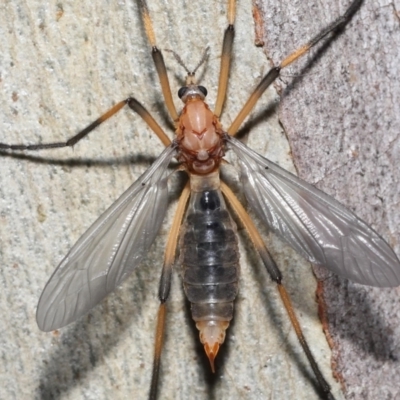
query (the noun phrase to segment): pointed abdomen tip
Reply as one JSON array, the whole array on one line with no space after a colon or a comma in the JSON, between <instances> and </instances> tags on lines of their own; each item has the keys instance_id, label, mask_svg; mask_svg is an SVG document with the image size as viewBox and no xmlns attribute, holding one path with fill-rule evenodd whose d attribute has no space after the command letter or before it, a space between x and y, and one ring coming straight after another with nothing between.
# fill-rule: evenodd
<instances>
[{"instance_id":1,"label":"pointed abdomen tip","mask_svg":"<svg viewBox=\"0 0 400 400\"><path fill-rule=\"evenodd\" d=\"M229 321L200 321L196 323L196 325L200 332L200 340L203 345L208 358L210 362L212 372L215 373L215 367L214 362L219 350L220 346L225 340L225 332L229 325Z\"/></svg>"}]
</instances>

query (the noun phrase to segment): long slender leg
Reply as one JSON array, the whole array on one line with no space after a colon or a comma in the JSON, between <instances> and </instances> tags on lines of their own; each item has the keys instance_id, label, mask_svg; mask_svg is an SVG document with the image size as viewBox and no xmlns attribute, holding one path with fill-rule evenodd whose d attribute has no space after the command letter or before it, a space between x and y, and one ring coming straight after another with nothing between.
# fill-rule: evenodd
<instances>
[{"instance_id":1,"label":"long slender leg","mask_svg":"<svg viewBox=\"0 0 400 400\"><path fill-rule=\"evenodd\" d=\"M227 185L221 182L221 190L245 227L256 249L259 253L273 281L276 282L280 296L286 309L291 322L295 330L298 339L317 379L322 391L327 399L333 400L334 398L330 390L330 386L325 379L322 374L314 357L311 352L303 333L291 303L290 298L285 288L282 283L282 275L268 251L258 231L253 222L239 201Z\"/></svg>"},{"instance_id":2,"label":"long slender leg","mask_svg":"<svg viewBox=\"0 0 400 400\"><path fill-rule=\"evenodd\" d=\"M167 108L174 122L176 122L179 118L177 111L172 98L171 90L167 73L165 64L161 50L157 48L154 30L152 21L150 17L149 10L147 4L145 0L141 0L142 8L142 16L145 29L148 39L152 48L152 56L159 78L163 94Z\"/></svg>"},{"instance_id":3,"label":"long slender leg","mask_svg":"<svg viewBox=\"0 0 400 400\"><path fill-rule=\"evenodd\" d=\"M229 76L232 53L233 42L234 38L234 24L236 9L236 0L228 0L228 26L225 31L224 35L221 59L220 71L217 98L214 113L218 118L220 117L222 110L226 97L227 87Z\"/></svg>"},{"instance_id":4,"label":"long slender leg","mask_svg":"<svg viewBox=\"0 0 400 400\"><path fill-rule=\"evenodd\" d=\"M39 150L56 148L71 147L73 146L86 136L93 130L120 110L126 105L127 105L134 111L139 114L142 118L160 139L165 146L169 145L171 141L163 130L146 109L134 98L130 97L118 103L88 126L77 134L64 142L55 142L43 144L32 144L28 145L10 144L0 143L0 150Z\"/></svg>"},{"instance_id":5,"label":"long slender leg","mask_svg":"<svg viewBox=\"0 0 400 400\"><path fill-rule=\"evenodd\" d=\"M160 361L163 343L163 338L165 325L166 307L166 302L169 296L170 290L172 269L174 262L179 232L186 206L190 193L190 185L187 183L180 197L173 222L169 234L165 252L162 272L160 280L159 291L160 306L158 314L155 341L155 346L153 366L151 386L149 398L151 400L155 400L157 397L158 382L160 366Z\"/></svg>"},{"instance_id":6,"label":"long slender leg","mask_svg":"<svg viewBox=\"0 0 400 400\"><path fill-rule=\"evenodd\" d=\"M231 135L235 135L243 122L267 88L271 85L280 74L281 70L291 64L307 52L330 33L342 29L348 22L361 5L364 0L354 0L350 5L344 14L337 19L325 28L307 43L296 50L279 63L280 64L271 68L254 90L234 121L227 131Z\"/></svg>"}]
</instances>

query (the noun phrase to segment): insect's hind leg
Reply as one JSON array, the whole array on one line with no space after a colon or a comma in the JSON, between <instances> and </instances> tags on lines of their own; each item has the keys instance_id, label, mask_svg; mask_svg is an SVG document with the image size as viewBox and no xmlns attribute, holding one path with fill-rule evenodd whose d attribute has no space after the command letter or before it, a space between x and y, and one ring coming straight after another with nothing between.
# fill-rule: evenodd
<instances>
[{"instance_id":1,"label":"insect's hind leg","mask_svg":"<svg viewBox=\"0 0 400 400\"><path fill-rule=\"evenodd\" d=\"M223 193L241 221L246 229L254 246L259 253L264 264L271 278L277 285L280 296L287 312L298 339L308 360L321 389L325 399L330 400L334 400L334 396L332 395L330 386L323 376L303 334L301 327L295 313L288 294L282 283L282 276L280 271L275 262L270 255L258 231L253 222L239 201L230 189L225 183L221 182L221 189Z\"/></svg>"},{"instance_id":2,"label":"insect's hind leg","mask_svg":"<svg viewBox=\"0 0 400 400\"><path fill-rule=\"evenodd\" d=\"M232 54L232 50L234 38L235 31L234 30L234 25L236 9L236 0L228 0L228 26L225 31L224 35L221 59L220 71L218 89L217 98L214 113L218 118L220 117L225 100L226 99L227 87L229 76Z\"/></svg>"},{"instance_id":3,"label":"insect's hind leg","mask_svg":"<svg viewBox=\"0 0 400 400\"><path fill-rule=\"evenodd\" d=\"M190 195L190 185L187 183L181 194L177 207L172 225L169 234L166 247L162 272L160 280L159 291L159 296L160 304L157 318L157 322L155 338L154 355L152 375L151 385L149 397L150 400L157 400L158 381L159 377L161 354L163 345L163 338L165 325L166 309L166 302L169 296L170 291L172 270L175 259L176 250L179 233L187 203Z\"/></svg>"},{"instance_id":4,"label":"insect's hind leg","mask_svg":"<svg viewBox=\"0 0 400 400\"><path fill-rule=\"evenodd\" d=\"M150 114L135 98L130 97L118 103L88 126L66 141L64 142L56 142L41 144L28 144L30 145L12 144L0 143L0 150L5 150L20 151L27 150L31 151L57 148L72 147L85 137L92 131L119 111L126 105L127 105L134 111L142 117L142 118L160 139L165 146L169 145L171 141L163 130Z\"/></svg>"},{"instance_id":5,"label":"insect's hind leg","mask_svg":"<svg viewBox=\"0 0 400 400\"><path fill-rule=\"evenodd\" d=\"M353 0L345 13L323 29L304 45L297 49L284 59L277 65L271 68L263 78L251 94L239 113L227 131L231 135L235 135L239 129L244 120L249 114L266 89L279 77L281 70L294 62L309 51L314 46L329 34L343 29L360 7L364 0Z\"/></svg>"}]
</instances>

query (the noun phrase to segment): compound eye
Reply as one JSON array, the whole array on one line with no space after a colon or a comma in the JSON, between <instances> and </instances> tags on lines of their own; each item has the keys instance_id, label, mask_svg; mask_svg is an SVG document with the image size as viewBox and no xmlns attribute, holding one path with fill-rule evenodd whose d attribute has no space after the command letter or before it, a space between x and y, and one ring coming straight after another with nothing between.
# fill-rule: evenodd
<instances>
[{"instance_id":1,"label":"compound eye","mask_svg":"<svg viewBox=\"0 0 400 400\"><path fill-rule=\"evenodd\" d=\"M183 86L185 87L181 87L178 91L178 97L181 99L185 94L188 88L189 87Z\"/></svg>"},{"instance_id":2,"label":"compound eye","mask_svg":"<svg viewBox=\"0 0 400 400\"><path fill-rule=\"evenodd\" d=\"M202 93L206 98L208 91L207 93L207 89L203 86L198 86L198 88Z\"/></svg>"}]
</instances>

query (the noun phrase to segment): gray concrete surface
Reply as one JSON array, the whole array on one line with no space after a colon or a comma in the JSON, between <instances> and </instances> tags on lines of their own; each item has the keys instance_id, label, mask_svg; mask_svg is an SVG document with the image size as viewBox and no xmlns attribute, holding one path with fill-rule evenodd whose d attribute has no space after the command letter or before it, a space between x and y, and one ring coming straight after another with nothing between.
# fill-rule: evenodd
<instances>
[{"instance_id":1,"label":"gray concrete surface","mask_svg":"<svg viewBox=\"0 0 400 400\"><path fill-rule=\"evenodd\" d=\"M159 271L170 219L173 215L173 204L159 237L142 266L112 295L81 320L53 333L40 333L35 322L36 304L47 279L70 247L110 203L144 171L161 151L162 146L141 121L128 110L124 110L74 148L14 156L1 154L0 191L0 308L1 312L0 347L1 355L0 382L5 398L32 399L103 399L146 398L150 381ZM0 103L1 141L19 143L64 140L86 126L116 102L130 95L137 97L167 129L166 113L139 16L136 2L41 2L30 0L3 3L0 7ZM218 359L216 376L211 376L183 297L178 268L174 277L162 365L160 399L319 399L312 377L273 285L269 281L244 232L240 229L242 278L234 323L229 330L225 353ZM151 2L150 7L160 48L176 50L189 65L195 65L205 47L210 46L211 56L200 78L209 91L209 102L212 107L215 100L221 41L226 22L225 2L205 2L187 5L183 0ZM311 346L338 399L342 398L339 386L332 377L330 350L318 319L315 298L316 282L310 266L275 238L265 237L284 272L288 288ZM238 8L235 54L228 100L222 120L225 126L229 125L252 89L270 65L266 56L255 44L251 1L241 1ZM244 140L257 151L294 172L287 136L294 142L286 121L281 128L276 112L278 96L272 91L265 95L252 116L257 121L245 126L252 131ZM284 17L265 3L267 20L274 32L287 32L297 40L291 45L277 50L272 57L275 62L315 32L323 22L322 16L316 19L314 7L296 15L284 12ZM391 229L394 245L398 247L398 228L390 219L371 216L362 207L356 210L387 238ZM180 87L183 72L172 57L165 54L174 92ZM320 184L320 161L313 160L319 168L296 166L303 177L307 168L313 172L309 181ZM339 166L347 164L340 156L349 154L349 145L341 154L332 143L330 158ZM396 130L389 136L381 136L380 144L391 148L396 160ZM316 92L340 104L331 89L324 91L318 87ZM335 58L334 65L339 71L350 55ZM303 23L301 15L311 16L317 26L311 27ZM296 120L306 124L312 114L304 111ZM312 79L320 69L326 77L326 70L317 66L307 73ZM305 25L305 31L294 31L284 18L300 28ZM329 20L343 10L344 6L324 17ZM176 200L175 179L172 183L172 203ZM304 106L313 98L314 88L307 99L299 102ZM360 204L356 198L346 203L355 208ZM327 175L336 167L329 165L322 175ZM330 194L336 194L336 186L331 186ZM287 107L280 110L283 121ZM325 152L320 159L328 160ZM285 80L293 79L289 72Z\"/></svg>"}]
</instances>

